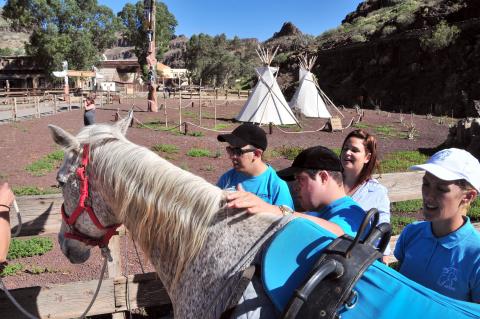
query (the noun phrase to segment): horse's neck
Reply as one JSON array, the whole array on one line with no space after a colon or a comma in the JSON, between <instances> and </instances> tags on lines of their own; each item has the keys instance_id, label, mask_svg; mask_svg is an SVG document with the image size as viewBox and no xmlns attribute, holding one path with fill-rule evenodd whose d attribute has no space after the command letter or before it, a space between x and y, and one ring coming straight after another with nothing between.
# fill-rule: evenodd
<instances>
[{"instance_id":1,"label":"horse's neck","mask_svg":"<svg viewBox=\"0 0 480 319\"><path fill-rule=\"evenodd\" d=\"M269 214L262 214L250 215L243 211L235 211L227 210L219 212L214 224L210 227L208 237L202 250L186 270L178 286L170 295L175 306L176 303L176 315L180 316L196 309L201 309L206 312L202 313L202 317L217 317L229 303L229 299L235 291L240 277L245 269L259 259L259 254L266 241L280 228L288 221Z\"/></svg>"}]
</instances>

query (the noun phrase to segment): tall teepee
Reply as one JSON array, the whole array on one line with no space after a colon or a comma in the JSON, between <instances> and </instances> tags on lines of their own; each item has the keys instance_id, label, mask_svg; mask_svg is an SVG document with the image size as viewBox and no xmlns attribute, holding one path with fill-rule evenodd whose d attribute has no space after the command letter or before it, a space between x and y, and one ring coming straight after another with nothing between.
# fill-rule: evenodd
<instances>
[{"instance_id":1,"label":"tall teepee","mask_svg":"<svg viewBox=\"0 0 480 319\"><path fill-rule=\"evenodd\" d=\"M271 123L279 125L288 124L299 124L283 95L277 83L275 74L278 72L278 68L270 67L271 62L275 56L278 48L271 54L268 49L264 49L259 46L256 51L264 66L255 69L258 77L258 81L247 101L236 118L238 121L265 124Z\"/></svg>"},{"instance_id":2,"label":"tall teepee","mask_svg":"<svg viewBox=\"0 0 480 319\"><path fill-rule=\"evenodd\" d=\"M332 117L331 112L333 109L340 113L343 118L343 115L333 103L320 88L313 73L310 72L316 60L316 56L309 58L306 54L299 57L300 70L299 71L299 85L290 103L291 108L298 111L307 117L328 118Z\"/></svg>"}]
</instances>

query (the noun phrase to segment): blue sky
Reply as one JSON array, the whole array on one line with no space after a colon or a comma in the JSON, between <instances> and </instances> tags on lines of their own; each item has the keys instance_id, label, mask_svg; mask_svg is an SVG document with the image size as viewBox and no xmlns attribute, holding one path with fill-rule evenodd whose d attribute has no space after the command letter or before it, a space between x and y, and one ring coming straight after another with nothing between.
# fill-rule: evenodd
<instances>
[{"instance_id":1,"label":"blue sky","mask_svg":"<svg viewBox=\"0 0 480 319\"><path fill-rule=\"evenodd\" d=\"M337 27L348 13L354 11L361 0L244 0L164 0L170 10L179 22L175 34L184 34L188 36L199 33L206 33L212 35L224 33L231 39L235 34L242 38L254 37L263 41L271 37L273 33L279 31L283 23L289 21L295 24L302 32L314 35L318 35L326 30ZM117 0L98 0L99 4L109 5L116 14L127 2L134 3L137 1ZM0 5L4 4L6 0L0 0Z\"/></svg>"}]
</instances>

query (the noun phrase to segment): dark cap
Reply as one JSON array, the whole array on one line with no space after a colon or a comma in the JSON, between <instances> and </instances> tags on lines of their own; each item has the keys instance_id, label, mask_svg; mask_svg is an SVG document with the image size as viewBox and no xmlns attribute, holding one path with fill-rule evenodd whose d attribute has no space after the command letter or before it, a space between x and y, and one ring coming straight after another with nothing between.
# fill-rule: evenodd
<instances>
[{"instance_id":1,"label":"dark cap","mask_svg":"<svg viewBox=\"0 0 480 319\"><path fill-rule=\"evenodd\" d=\"M223 134L217 136L218 141L223 142L227 142L231 145L235 147L243 147L247 145L251 145L264 151L266 150L267 146L267 140L265 131L258 126L250 123L243 123L234 130L233 130L231 134Z\"/></svg>"},{"instance_id":2,"label":"dark cap","mask_svg":"<svg viewBox=\"0 0 480 319\"><path fill-rule=\"evenodd\" d=\"M333 151L328 148L321 146L314 146L316 147L311 147L304 150L295 158L291 166L287 168L277 172L278 176L287 181L294 180L295 174L307 169L320 170L332 171L336 171L343 172L343 168L341 162L339 158Z\"/></svg>"}]
</instances>

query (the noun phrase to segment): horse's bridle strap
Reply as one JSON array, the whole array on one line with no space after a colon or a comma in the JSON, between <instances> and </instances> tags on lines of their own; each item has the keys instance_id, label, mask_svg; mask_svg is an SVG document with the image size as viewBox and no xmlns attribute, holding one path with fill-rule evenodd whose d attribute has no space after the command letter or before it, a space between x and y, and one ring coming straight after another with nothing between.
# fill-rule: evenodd
<instances>
[{"instance_id":1,"label":"horse's bridle strap","mask_svg":"<svg viewBox=\"0 0 480 319\"><path fill-rule=\"evenodd\" d=\"M89 161L89 144L84 144L81 165L77 168L76 173L80 181L80 188L79 186L80 194L78 203L73 213L69 217L65 212L64 206L62 203L61 211L62 217L66 224L70 226L70 231L65 233L65 237L68 238L78 240L88 245L102 247L107 246L111 237L117 233L116 230L121 224L112 225L107 227L102 224L94 212L92 207L85 205L85 201L89 198L89 188L88 177L86 173L86 169ZM102 230L106 230L106 232L100 239L92 238L82 233L75 228L74 225L81 214L86 211L89 217L96 227Z\"/></svg>"}]
</instances>

